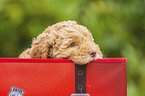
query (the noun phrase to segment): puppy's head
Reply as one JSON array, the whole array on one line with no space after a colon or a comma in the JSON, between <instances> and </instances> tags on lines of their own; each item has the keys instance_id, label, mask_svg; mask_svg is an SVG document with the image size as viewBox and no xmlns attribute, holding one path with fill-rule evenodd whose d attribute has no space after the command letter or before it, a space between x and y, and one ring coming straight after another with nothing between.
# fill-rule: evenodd
<instances>
[{"instance_id":1,"label":"puppy's head","mask_svg":"<svg viewBox=\"0 0 145 96\"><path fill-rule=\"evenodd\" d=\"M103 56L98 45L94 43L94 40L91 34L87 29L86 27L79 25L74 21L64 21L48 27L49 28L46 28L44 32L41 34L35 39L33 41L32 45L31 58L67 58L73 61L77 64L85 64L89 63L89 62L97 59L98 58L102 58Z\"/></svg>"}]
</instances>

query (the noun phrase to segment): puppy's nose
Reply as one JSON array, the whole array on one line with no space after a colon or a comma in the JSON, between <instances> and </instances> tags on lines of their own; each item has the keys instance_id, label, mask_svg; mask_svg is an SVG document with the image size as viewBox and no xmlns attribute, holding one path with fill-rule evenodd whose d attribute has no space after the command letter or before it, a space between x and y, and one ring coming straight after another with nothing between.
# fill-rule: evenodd
<instances>
[{"instance_id":1,"label":"puppy's nose","mask_svg":"<svg viewBox=\"0 0 145 96\"><path fill-rule=\"evenodd\" d=\"M96 55L96 51L95 50L91 50L90 52L89 50L89 54L91 57L95 57Z\"/></svg>"}]
</instances>

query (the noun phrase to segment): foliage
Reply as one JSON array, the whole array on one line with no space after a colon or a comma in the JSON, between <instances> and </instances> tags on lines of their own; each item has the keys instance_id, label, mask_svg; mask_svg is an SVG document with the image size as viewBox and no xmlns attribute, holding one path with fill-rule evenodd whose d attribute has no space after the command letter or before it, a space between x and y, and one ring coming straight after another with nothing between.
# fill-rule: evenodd
<instances>
[{"instance_id":1,"label":"foliage","mask_svg":"<svg viewBox=\"0 0 145 96\"><path fill-rule=\"evenodd\" d=\"M39 34L49 25L51 25L61 21L68 20L74 20L83 25L87 27L92 33L94 37L96 43L98 43L106 57L126 57L128 60L127 67L128 73L127 71L128 87L128 96L145 96L145 55L144 56L145 48L145 23L144 4L145 4L144 0L0 0L0 57L17 57L26 48L30 47L32 38L36 37Z\"/></svg>"}]
</instances>

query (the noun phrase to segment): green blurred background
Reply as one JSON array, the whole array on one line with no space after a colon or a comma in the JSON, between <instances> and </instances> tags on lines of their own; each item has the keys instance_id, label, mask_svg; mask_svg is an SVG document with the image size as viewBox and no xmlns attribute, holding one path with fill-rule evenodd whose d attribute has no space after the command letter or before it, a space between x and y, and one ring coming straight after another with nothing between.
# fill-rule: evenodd
<instances>
[{"instance_id":1,"label":"green blurred background","mask_svg":"<svg viewBox=\"0 0 145 96\"><path fill-rule=\"evenodd\" d=\"M145 96L145 10L145 0L0 0L0 57L18 57L21 52L26 48L30 47L32 39L42 32L43 32L46 27L61 21L68 20L75 20L80 24L85 26L92 32L95 42L99 44L103 53L105 57L126 57L128 61L127 66L127 91L128 96Z\"/></svg>"}]
</instances>

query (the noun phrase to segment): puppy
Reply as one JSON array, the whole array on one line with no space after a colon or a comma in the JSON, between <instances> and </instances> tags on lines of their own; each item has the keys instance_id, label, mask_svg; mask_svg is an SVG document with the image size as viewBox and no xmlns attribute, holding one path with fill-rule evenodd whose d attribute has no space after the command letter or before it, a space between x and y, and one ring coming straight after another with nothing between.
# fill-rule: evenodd
<instances>
[{"instance_id":1,"label":"puppy","mask_svg":"<svg viewBox=\"0 0 145 96\"><path fill-rule=\"evenodd\" d=\"M20 54L19 58L67 58L77 64L81 65L89 63L91 61L95 60L99 58L103 58L103 56L98 45L94 43L94 40L91 33L87 30L87 28L81 25L78 25L77 22L73 21L62 21L64 22L60 22L46 28L45 31L38 35L36 39L34 38L32 41L32 43L31 48L29 48Z\"/></svg>"}]
</instances>

